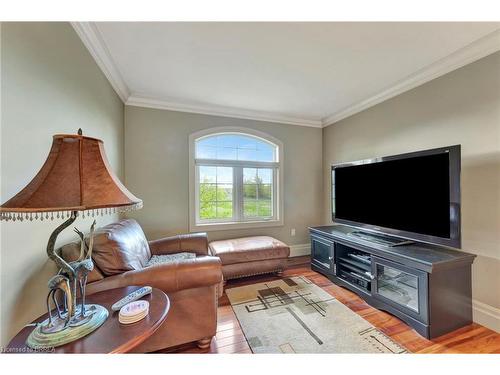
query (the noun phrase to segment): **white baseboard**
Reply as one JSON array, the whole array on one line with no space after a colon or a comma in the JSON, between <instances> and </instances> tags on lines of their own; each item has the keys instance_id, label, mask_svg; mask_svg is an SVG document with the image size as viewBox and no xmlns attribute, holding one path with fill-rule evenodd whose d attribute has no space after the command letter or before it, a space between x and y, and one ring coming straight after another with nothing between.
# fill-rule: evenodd
<instances>
[{"instance_id":1,"label":"white baseboard","mask_svg":"<svg viewBox=\"0 0 500 375\"><path fill-rule=\"evenodd\" d=\"M492 306L473 299L472 303L473 309L473 321L484 326L493 330L500 333L500 309L496 308Z\"/></svg>"},{"instance_id":2,"label":"white baseboard","mask_svg":"<svg viewBox=\"0 0 500 375\"><path fill-rule=\"evenodd\" d=\"M299 256L310 255L311 254L311 250L310 245L309 243L305 244L293 245L290 246L290 257L295 257Z\"/></svg>"}]
</instances>

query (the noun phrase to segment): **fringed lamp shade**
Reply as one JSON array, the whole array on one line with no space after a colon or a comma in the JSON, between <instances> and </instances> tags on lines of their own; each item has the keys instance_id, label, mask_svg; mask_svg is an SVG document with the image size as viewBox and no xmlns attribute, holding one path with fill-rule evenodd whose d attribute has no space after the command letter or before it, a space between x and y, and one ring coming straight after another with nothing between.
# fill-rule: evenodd
<instances>
[{"instance_id":1,"label":"fringed lamp shade","mask_svg":"<svg viewBox=\"0 0 500 375\"><path fill-rule=\"evenodd\" d=\"M74 211L83 211L83 217L88 210L87 215L93 216L107 213L127 211L142 208L142 201L129 192L114 174L110 167L104 150L104 146L101 140L81 135L79 130L79 135L55 135L49 155L42 168L30 183L16 195L0 207L0 220L18 220L49 219L69 217Z\"/></svg>"}]
</instances>

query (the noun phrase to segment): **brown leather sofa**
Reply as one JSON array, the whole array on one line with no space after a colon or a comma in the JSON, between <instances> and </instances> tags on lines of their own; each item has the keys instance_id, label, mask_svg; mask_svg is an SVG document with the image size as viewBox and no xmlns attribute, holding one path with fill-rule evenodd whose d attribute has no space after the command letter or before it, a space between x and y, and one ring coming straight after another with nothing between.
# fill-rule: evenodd
<instances>
[{"instance_id":1,"label":"brown leather sofa","mask_svg":"<svg viewBox=\"0 0 500 375\"><path fill-rule=\"evenodd\" d=\"M103 227L95 231L92 257L95 265L94 271L90 274L87 286L87 294L114 288L132 285L142 286L149 285L163 290L169 297L171 306L166 320L154 334L134 350L134 352L152 352L195 341L200 348L207 348L216 332L217 320L218 289L222 281L221 264L219 258L208 255L208 242L206 233L190 234L164 238L152 241L147 240L141 227L135 220L127 219ZM172 262L146 267L152 255L175 254L173 253L188 252L197 254L195 258L176 260ZM79 243L72 243L61 247L61 254L65 260L71 261L77 258L79 253Z\"/></svg>"}]
</instances>

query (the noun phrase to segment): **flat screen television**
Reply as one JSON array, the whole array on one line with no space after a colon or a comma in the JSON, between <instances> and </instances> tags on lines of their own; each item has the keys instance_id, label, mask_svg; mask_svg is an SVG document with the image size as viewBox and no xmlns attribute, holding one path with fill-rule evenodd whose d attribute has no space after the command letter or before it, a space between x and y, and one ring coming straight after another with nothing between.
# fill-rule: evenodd
<instances>
[{"instance_id":1,"label":"flat screen television","mask_svg":"<svg viewBox=\"0 0 500 375\"><path fill-rule=\"evenodd\" d=\"M460 248L461 244L460 215L460 182L461 152L460 145L446 147L335 165L331 168L332 188L332 218L334 222L344 224L368 231L405 239Z\"/></svg>"}]
</instances>

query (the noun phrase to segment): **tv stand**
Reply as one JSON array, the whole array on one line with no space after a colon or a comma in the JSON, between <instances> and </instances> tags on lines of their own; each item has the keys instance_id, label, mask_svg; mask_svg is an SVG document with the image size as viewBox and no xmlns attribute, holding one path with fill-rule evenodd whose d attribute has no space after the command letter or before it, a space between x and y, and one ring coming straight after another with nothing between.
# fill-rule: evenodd
<instances>
[{"instance_id":1,"label":"tv stand","mask_svg":"<svg viewBox=\"0 0 500 375\"><path fill-rule=\"evenodd\" d=\"M323 274L335 283L352 291L376 308L387 311L401 319L426 338L434 338L472 323L471 275L471 268L475 255L445 247L408 242L389 238L375 234L368 234L343 225L310 227L311 245L311 268Z\"/></svg>"},{"instance_id":2,"label":"tv stand","mask_svg":"<svg viewBox=\"0 0 500 375\"><path fill-rule=\"evenodd\" d=\"M361 231L357 231L350 232L349 235L356 236L363 239L376 242L393 247L405 245L414 244L415 242L413 241L382 235Z\"/></svg>"}]
</instances>

